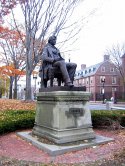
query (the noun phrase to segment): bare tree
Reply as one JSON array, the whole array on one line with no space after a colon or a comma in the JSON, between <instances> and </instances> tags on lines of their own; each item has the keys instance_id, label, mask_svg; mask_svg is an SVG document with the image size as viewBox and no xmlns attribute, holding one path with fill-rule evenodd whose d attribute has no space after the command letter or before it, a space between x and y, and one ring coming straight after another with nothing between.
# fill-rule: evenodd
<instances>
[{"instance_id":1,"label":"bare tree","mask_svg":"<svg viewBox=\"0 0 125 166\"><path fill-rule=\"evenodd\" d=\"M3 58L2 59L2 63L3 63L8 66L13 65L14 70L18 69L22 70L26 67L25 58L24 59L25 55L25 49L22 43L22 39L21 41L19 37L18 38L18 33L15 31L11 29L12 30L9 30L4 33L3 34L4 37L2 38L0 42L1 52ZM9 98L12 98L12 94L13 84L14 81L14 93L13 98L17 99L17 82L20 76L21 75L17 75L19 74L14 72L15 74L10 75L10 79Z\"/></svg>"},{"instance_id":2,"label":"bare tree","mask_svg":"<svg viewBox=\"0 0 125 166\"><path fill-rule=\"evenodd\" d=\"M41 51L42 53L42 48L46 41L50 35L55 35L57 36L60 32L61 31L65 30L65 34L67 29L68 37L71 38L73 36L71 32L72 32L71 27L73 30L74 26L72 25L73 26L64 27L64 25L66 25L67 20L69 20L71 15L72 15L74 8L78 2L80 0L31 0L27 0L25 1L19 1L24 17L25 34L26 36L24 44L25 44L26 52L26 100L31 100L31 75L36 66L36 65L40 59ZM12 12L13 18L15 22L16 27L17 23L15 19L13 11ZM68 29L70 29L69 33L68 34ZM80 29L77 26L78 30ZM35 41L39 41L38 43Z\"/></svg>"},{"instance_id":3,"label":"bare tree","mask_svg":"<svg viewBox=\"0 0 125 166\"><path fill-rule=\"evenodd\" d=\"M123 88L123 97L125 100L125 67L122 63L122 56L125 55L125 44L119 45L121 44L115 44L117 45L113 45L111 49L107 49L106 52L107 54L111 55L111 59L112 61L115 65L121 77L121 80Z\"/></svg>"}]
</instances>

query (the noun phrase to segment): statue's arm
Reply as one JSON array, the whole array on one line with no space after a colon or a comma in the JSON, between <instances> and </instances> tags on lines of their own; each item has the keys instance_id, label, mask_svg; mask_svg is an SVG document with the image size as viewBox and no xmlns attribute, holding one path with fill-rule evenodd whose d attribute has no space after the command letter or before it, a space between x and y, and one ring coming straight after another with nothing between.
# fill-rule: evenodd
<instances>
[{"instance_id":1,"label":"statue's arm","mask_svg":"<svg viewBox=\"0 0 125 166\"><path fill-rule=\"evenodd\" d=\"M42 60L48 62L53 63L54 61L54 57L53 59L51 55L48 54L50 54L48 48L46 46L43 50L42 55Z\"/></svg>"},{"instance_id":2,"label":"statue's arm","mask_svg":"<svg viewBox=\"0 0 125 166\"><path fill-rule=\"evenodd\" d=\"M58 59L62 60L66 60L61 56L59 49L57 49L57 52L60 58Z\"/></svg>"}]
</instances>

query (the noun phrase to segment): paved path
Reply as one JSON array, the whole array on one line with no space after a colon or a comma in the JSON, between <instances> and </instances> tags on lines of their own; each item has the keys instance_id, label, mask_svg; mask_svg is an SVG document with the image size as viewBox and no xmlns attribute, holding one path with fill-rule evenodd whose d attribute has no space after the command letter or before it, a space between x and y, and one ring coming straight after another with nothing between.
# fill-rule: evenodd
<instances>
[{"instance_id":1,"label":"paved path","mask_svg":"<svg viewBox=\"0 0 125 166\"><path fill-rule=\"evenodd\" d=\"M91 102L91 100L89 104L91 104L89 106L90 110L106 110L106 104L104 104L101 102ZM119 103L117 104L113 104L113 106L117 107L121 107L125 108L125 103Z\"/></svg>"}]
</instances>

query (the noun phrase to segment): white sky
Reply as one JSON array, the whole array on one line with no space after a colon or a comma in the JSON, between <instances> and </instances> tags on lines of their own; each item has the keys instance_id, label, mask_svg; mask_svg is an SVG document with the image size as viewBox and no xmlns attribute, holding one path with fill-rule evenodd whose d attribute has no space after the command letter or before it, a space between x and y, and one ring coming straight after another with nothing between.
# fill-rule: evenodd
<instances>
[{"instance_id":1,"label":"white sky","mask_svg":"<svg viewBox=\"0 0 125 166\"><path fill-rule=\"evenodd\" d=\"M113 44L121 43L121 44L125 42L125 0L89 0L82 2L79 8L77 13L76 11L76 17L79 17L80 13L86 12L85 10L91 11L92 9L97 8L96 12L89 18L88 23L85 23L85 25L81 31L79 40L76 46L74 47L77 47L72 49L76 49L77 48L78 50L71 53L73 55L70 55L71 61L76 62L78 65L78 69L80 68L81 64L85 64L88 66L90 66L100 62L103 61L103 55L105 54L106 48L111 48Z\"/></svg>"},{"instance_id":2,"label":"white sky","mask_svg":"<svg viewBox=\"0 0 125 166\"><path fill-rule=\"evenodd\" d=\"M66 61L70 56L71 61L77 63L78 67L76 68L79 69L81 65L81 64L85 64L88 66L90 66L100 62L103 61L103 55L105 54L106 48L111 48L112 45L117 43L122 44L125 42L125 0L80 0L82 1L73 16L74 19L80 18L81 16L85 17L92 11L96 9L96 12L91 16L87 19L85 21L84 26L81 31L79 35L79 40L73 45L69 49L73 50L72 52L65 54Z\"/></svg>"}]
</instances>

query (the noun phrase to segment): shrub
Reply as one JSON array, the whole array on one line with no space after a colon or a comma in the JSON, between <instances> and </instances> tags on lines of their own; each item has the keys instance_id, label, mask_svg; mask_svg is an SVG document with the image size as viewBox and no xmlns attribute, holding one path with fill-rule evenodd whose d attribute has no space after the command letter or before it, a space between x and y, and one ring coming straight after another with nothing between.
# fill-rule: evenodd
<instances>
[{"instance_id":1,"label":"shrub","mask_svg":"<svg viewBox=\"0 0 125 166\"><path fill-rule=\"evenodd\" d=\"M100 110L96 110L91 112L92 118L92 123L94 128L105 127L112 126L114 124L122 126L125 126L125 111L123 110L114 110L116 111L112 110L114 111L104 110L102 110L98 111ZM118 127L117 125L116 128Z\"/></svg>"},{"instance_id":2,"label":"shrub","mask_svg":"<svg viewBox=\"0 0 125 166\"><path fill-rule=\"evenodd\" d=\"M35 111L29 110L10 110L8 111L1 111L0 114L0 134L5 134L3 133L11 132L17 130L24 129L33 128L35 120ZM125 111L120 110L116 111L100 110L94 110L96 111L91 111L92 119L92 123L94 128L97 128L102 127L102 128L106 126L112 126L113 123L116 122L122 126L125 126Z\"/></svg>"},{"instance_id":3,"label":"shrub","mask_svg":"<svg viewBox=\"0 0 125 166\"><path fill-rule=\"evenodd\" d=\"M25 129L32 128L34 126L35 116L35 111L27 110L29 111L22 110L18 110L12 111L14 110L10 110L8 111L4 111L0 112L0 134L3 134L7 132L11 132L19 129Z\"/></svg>"}]
</instances>

